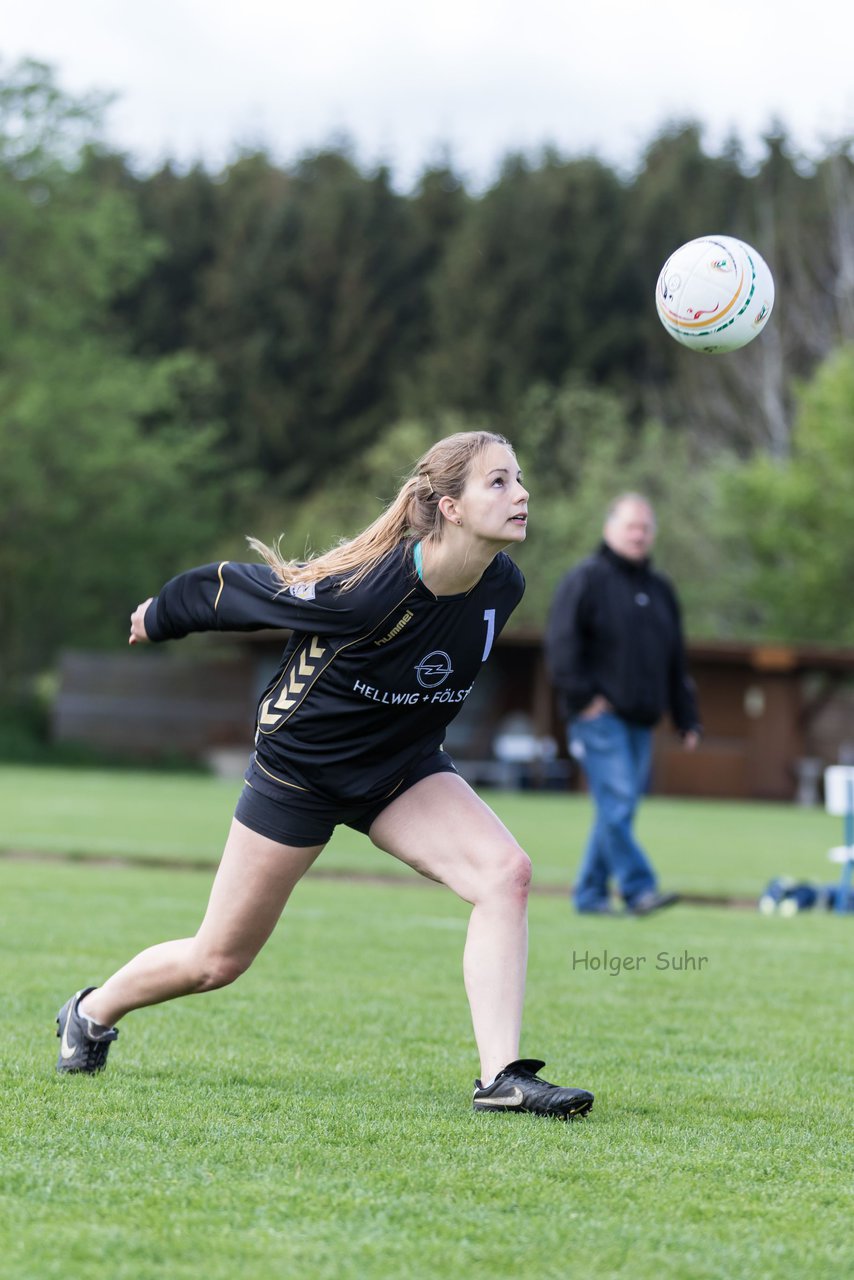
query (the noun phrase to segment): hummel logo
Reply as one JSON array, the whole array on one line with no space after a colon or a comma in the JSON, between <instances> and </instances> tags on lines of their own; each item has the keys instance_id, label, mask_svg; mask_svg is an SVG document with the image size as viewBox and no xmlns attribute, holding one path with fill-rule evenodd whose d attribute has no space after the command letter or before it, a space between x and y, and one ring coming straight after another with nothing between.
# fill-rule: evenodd
<instances>
[{"instance_id":1,"label":"hummel logo","mask_svg":"<svg viewBox=\"0 0 854 1280\"><path fill-rule=\"evenodd\" d=\"M381 646L387 644L397 636L414 616L413 611L407 610L388 634L382 638L373 642L377 646Z\"/></svg>"}]
</instances>

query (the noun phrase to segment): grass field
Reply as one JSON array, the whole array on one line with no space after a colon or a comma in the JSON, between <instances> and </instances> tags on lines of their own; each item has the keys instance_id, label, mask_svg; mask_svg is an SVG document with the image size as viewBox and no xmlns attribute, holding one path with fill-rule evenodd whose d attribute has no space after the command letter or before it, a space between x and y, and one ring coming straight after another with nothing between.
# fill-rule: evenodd
<instances>
[{"instance_id":1,"label":"grass field","mask_svg":"<svg viewBox=\"0 0 854 1280\"><path fill-rule=\"evenodd\" d=\"M55 1009L78 984L97 981L144 944L193 930L207 895L209 876L189 868L0 860L0 976L3 992L0 1133L0 1276L38 1280L98 1273L116 1280L413 1277L628 1277L632 1280L837 1277L851 1273L851 1103L854 1024L850 962L854 919L810 912L786 921L743 910L686 905L647 920L593 920L572 915L562 894L536 894L531 903L531 961L523 1051L548 1058L547 1077L593 1088L598 1100L589 1120L567 1126L523 1116L477 1116L468 1105L476 1063L459 971L467 908L401 867L399 884L309 877L297 889L282 924L250 973L226 991L137 1013L126 1020L103 1078L56 1077ZM212 861L217 852L237 788L202 778L0 769L0 846L5 850ZM755 895L770 876L780 872L830 879L824 851L839 835L822 813L772 807L658 802L648 802L642 828L667 883L696 892ZM556 796L501 795L495 805L532 851L540 885L564 887L588 816L585 801ZM321 859L336 869L392 871L396 864L343 832ZM610 961L638 957L635 968L594 965L607 951Z\"/></svg>"},{"instance_id":2,"label":"grass field","mask_svg":"<svg viewBox=\"0 0 854 1280\"><path fill-rule=\"evenodd\" d=\"M216 865L241 783L191 775L0 767L0 850L36 851L75 856L120 857ZM826 861L827 848L842 841L841 823L819 810L782 805L650 799L641 808L638 831L652 853L663 884L687 893L756 898L771 877L782 874L818 881L835 880L839 871ZM537 886L568 888L589 821L589 802L581 795L496 792L487 798L532 856ZM318 864L318 871L363 871L412 877L408 870L374 848L364 836L340 827Z\"/></svg>"}]
</instances>

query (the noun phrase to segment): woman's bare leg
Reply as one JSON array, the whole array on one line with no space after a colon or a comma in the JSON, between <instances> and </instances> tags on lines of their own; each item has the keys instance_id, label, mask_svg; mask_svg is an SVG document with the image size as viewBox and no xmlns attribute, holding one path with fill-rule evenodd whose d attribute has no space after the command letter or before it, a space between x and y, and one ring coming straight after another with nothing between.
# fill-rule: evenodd
<instances>
[{"instance_id":1,"label":"woman's bare leg","mask_svg":"<svg viewBox=\"0 0 854 1280\"><path fill-rule=\"evenodd\" d=\"M457 774L440 773L421 780L383 810L370 828L371 841L429 878L440 881L473 905L464 953L464 978L481 1065L481 1077L485 1083L518 1057L527 962L527 899L531 871L530 860L494 813Z\"/></svg>"},{"instance_id":2,"label":"woman's bare leg","mask_svg":"<svg viewBox=\"0 0 854 1280\"><path fill-rule=\"evenodd\" d=\"M112 1026L126 1013L140 1007L156 1004L184 995L212 990L234 981L250 965L271 934L296 883L316 859L323 845L306 848L285 846L250 830L234 819L202 923L194 937L165 942L144 950L80 1002L80 1012L103 1026Z\"/></svg>"}]
</instances>

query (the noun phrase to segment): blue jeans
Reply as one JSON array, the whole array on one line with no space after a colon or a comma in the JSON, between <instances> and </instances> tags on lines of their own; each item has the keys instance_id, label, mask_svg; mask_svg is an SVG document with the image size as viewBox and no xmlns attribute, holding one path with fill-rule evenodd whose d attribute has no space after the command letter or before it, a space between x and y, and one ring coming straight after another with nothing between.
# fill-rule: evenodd
<instances>
[{"instance_id":1,"label":"blue jeans","mask_svg":"<svg viewBox=\"0 0 854 1280\"><path fill-rule=\"evenodd\" d=\"M574 903L580 911L595 909L608 901L609 882L613 878L623 899L631 906L641 895L658 888L655 873L645 853L634 837L632 827L639 800L647 785L650 764L652 732L650 728L631 724L610 711L588 720L574 719L569 727L569 745L571 753L584 767L595 807L595 817L574 886Z\"/></svg>"}]
</instances>

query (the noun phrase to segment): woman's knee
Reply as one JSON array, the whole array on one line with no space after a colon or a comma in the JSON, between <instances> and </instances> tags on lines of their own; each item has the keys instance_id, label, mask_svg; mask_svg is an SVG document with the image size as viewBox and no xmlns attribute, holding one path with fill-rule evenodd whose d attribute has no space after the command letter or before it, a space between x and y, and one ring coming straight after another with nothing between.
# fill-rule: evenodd
<instances>
[{"instance_id":1,"label":"woman's knee","mask_svg":"<svg viewBox=\"0 0 854 1280\"><path fill-rule=\"evenodd\" d=\"M215 951L200 951L196 957L195 988L200 993L216 990L232 984L249 968L254 957Z\"/></svg>"},{"instance_id":2,"label":"woman's knee","mask_svg":"<svg viewBox=\"0 0 854 1280\"><path fill-rule=\"evenodd\" d=\"M531 860L525 851L514 841L507 841L497 853L493 853L488 862L488 872L485 876L482 887L485 893L497 893L502 896L511 897L526 901L531 883L532 869Z\"/></svg>"}]
</instances>

